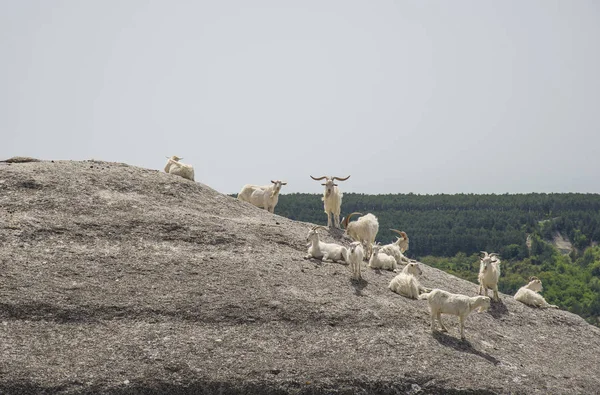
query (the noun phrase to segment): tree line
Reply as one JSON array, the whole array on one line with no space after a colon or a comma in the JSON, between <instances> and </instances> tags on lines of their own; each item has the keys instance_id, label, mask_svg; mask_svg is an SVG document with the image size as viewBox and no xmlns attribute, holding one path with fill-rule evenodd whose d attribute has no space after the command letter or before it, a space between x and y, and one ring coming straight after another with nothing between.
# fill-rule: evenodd
<instances>
[{"instance_id":1,"label":"tree line","mask_svg":"<svg viewBox=\"0 0 600 395\"><path fill-rule=\"evenodd\" d=\"M396 239L390 228L406 231L410 239L410 246L407 255L424 263L476 283L479 267L479 251L498 252L502 258L502 275L499 282L499 291L511 295L528 282L529 276L536 276L542 280L544 289L543 294L548 302L579 315L591 323L600 326L600 247L596 246L600 238L600 194L547 194L539 193L493 195L460 194L418 195L414 194L372 195L345 193L342 206L343 216L353 212L372 213L378 217L380 226L377 241L388 243ZM291 219L325 225L327 221L320 195L295 193L280 196L275 212ZM558 232L569 239L574 247L569 254L562 253L550 243Z\"/></svg>"},{"instance_id":2,"label":"tree line","mask_svg":"<svg viewBox=\"0 0 600 395\"><path fill-rule=\"evenodd\" d=\"M380 226L377 241L388 243L395 240L395 234L387 229L393 228L407 232L410 239L409 255L416 258L429 255L450 257L462 252L469 255L482 250L500 252L504 258L525 258L527 254L527 236L537 231L544 238L551 239L557 231L569 238L577 249L581 250L600 240L600 194L545 194L541 193L500 195L450 194L424 195L406 194L371 195L344 193L342 207L342 216L353 212L372 213L378 217ZM281 195L275 213L291 219L325 225L327 221L320 195L296 193Z\"/></svg>"}]
</instances>

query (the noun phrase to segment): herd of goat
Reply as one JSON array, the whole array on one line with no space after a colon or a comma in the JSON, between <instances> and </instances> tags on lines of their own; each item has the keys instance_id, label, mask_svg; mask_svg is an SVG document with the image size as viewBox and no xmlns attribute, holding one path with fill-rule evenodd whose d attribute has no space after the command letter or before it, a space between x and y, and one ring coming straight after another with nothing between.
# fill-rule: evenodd
<instances>
[{"instance_id":1,"label":"herd of goat","mask_svg":"<svg viewBox=\"0 0 600 395\"><path fill-rule=\"evenodd\" d=\"M499 254L483 251L480 260L478 295L473 297L452 293L439 289L432 290L422 287L417 278L423 273L417 262L409 259L403 254L409 248L409 239L407 233L394 229L390 229L399 235L395 242L382 246L374 241L379 229L378 218L372 214L351 213L340 222L341 204L343 195L334 181L344 181L351 177L311 177L314 181L324 180L325 190L322 199L328 219L327 227L316 225L309 230L307 237L308 252L305 258L347 263L351 272L351 278L356 281L362 280L361 272L366 259L368 268L399 272L399 265L406 265L390 282L388 288L394 292L411 299L427 300L431 311L431 331L435 330L436 319L443 332L448 331L441 320L441 313L455 315L459 317L461 339L465 339L464 330L464 321L473 310L486 311L490 306L491 300L488 296L488 291L493 290L493 301L499 301L498 281L501 274ZM279 180L272 180L270 185L245 185L238 195L238 199L273 213L276 206L281 188L286 183ZM538 293L542 291L542 281L535 277L530 277L529 283L519 289L513 298L530 306L545 308L559 308L546 302L543 296ZM340 228L342 224L346 235L354 240L348 247L339 244L320 241L319 229ZM168 158L164 171L194 181L194 171L191 165L180 162L181 158L173 156ZM360 215L356 221L349 222L354 215Z\"/></svg>"}]
</instances>

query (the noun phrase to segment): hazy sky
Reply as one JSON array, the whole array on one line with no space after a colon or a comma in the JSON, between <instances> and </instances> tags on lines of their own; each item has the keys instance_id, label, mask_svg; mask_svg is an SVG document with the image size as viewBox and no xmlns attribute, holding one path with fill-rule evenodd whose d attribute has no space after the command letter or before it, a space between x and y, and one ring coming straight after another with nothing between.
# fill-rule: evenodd
<instances>
[{"instance_id":1,"label":"hazy sky","mask_svg":"<svg viewBox=\"0 0 600 395\"><path fill-rule=\"evenodd\" d=\"M235 193L246 183L267 184L272 178L288 181L282 192L320 193L323 187L308 175L352 176L340 185L343 191L366 193L479 193L586 192L600 193L600 2L592 0L355 1L305 0L299 1L265 0L204 1L0 0L0 159L18 155L49 159L116 161L153 169L163 169L166 155L178 155L195 166L196 180L224 193Z\"/></svg>"}]
</instances>

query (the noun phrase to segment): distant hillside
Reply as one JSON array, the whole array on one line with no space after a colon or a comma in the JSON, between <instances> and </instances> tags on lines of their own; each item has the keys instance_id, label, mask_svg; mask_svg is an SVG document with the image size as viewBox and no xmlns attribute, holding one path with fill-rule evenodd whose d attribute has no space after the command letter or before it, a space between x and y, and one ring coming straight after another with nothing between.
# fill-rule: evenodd
<instances>
[{"instance_id":1,"label":"distant hillside","mask_svg":"<svg viewBox=\"0 0 600 395\"><path fill-rule=\"evenodd\" d=\"M526 240L529 233L538 232L545 240L552 240L557 231L571 242L574 248L582 250L600 240L600 194L543 194L485 195L461 194L417 195L413 194L371 195L344 193L342 208L343 216L355 211L366 213L370 212L379 217L380 229L377 239L383 243L391 242L395 236L387 229L394 228L406 231L410 238L409 255L416 258L428 255L449 257L461 252L468 255L483 250L500 252L504 258L525 258L527 254ZM321 200L321 195L311 194L285 194L280 196L276 213L294 220L326 224L327 218Z\"/></svg>"},{"instance_id":2,"label":"distant hillside","mask_svg":"<svg viewBox=\"0 0 600 395\"><path fill-rule=\"evenodd\" d=\"M478 263L477 255L481 250L499 252L504 262L499 287L502 292L513 294L533 275L543 278L546 297L550 302L585 318L589 322L600 326L600 248L594 246L600 238L600 194L588 194L459 195L368 195L344 193L342 208L344 215L354 211L373 213L379 217L380 229L377 239L384 243L392 241L395 235L387 229L392 227L406 231L411 239L407 255L477 284ZM293 219L325 224L326 218L319 195L301 194L281 195L276 212Z\"/></svg>"},{"instance_id":3,"label":"distant hillside","mask_svg":"<svg viewBox=\"0 0 600 395\"><path fill-rule=\"evenodd\" d=\"M160 172L119 163L58 161L0 164L0 394L267 394L595 394L600 386L600 330L567 311L530 309L506 294L485 313L473 313L466 321L467 342L459 341L456 317L444 317L450 333L430 333L430 318L426 302L406 299L386 289L394 273L364 269L365 282L352 283L346 265L303 259L309 223L294 221L270 213L216 192L207 186ZM423 264L422 285L474 296L474 284ZM324 232L324 240L348 243L339 231Z\"/></svg>"}]
</instances>

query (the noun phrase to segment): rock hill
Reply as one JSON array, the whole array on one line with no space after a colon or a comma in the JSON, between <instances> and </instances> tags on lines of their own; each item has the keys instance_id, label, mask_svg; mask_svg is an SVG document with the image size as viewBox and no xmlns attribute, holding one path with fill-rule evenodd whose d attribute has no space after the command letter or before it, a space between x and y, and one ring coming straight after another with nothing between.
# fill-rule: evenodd
<instances>
[{"instance_id":1,"label":"rock hill","mask_svg":"<svg viewBox=\"0 0 600 395\"><path fill-rule=\"evenodd\" d=\"M448 334L431 334L427 302L406 299L386 289L394 273L367 270L363 284L352 283L346 265L304 260L306 237L310 224L291 221L219 193L207 186L156 171L121 164L95 161L19 161L0 165L0 393L123 394L169 393L174 394L418 394L522 393L527 394L594 394L600 387L600 330L567 311L530 309L506 295L486 313L473 313L466 321L467 342L460 342L456 317L446 316ZM476 285L423 265L422 285L474 296ZM347 244L340 232L328 237Z\"/></svg>"}]
</instances>

